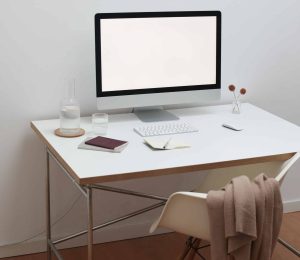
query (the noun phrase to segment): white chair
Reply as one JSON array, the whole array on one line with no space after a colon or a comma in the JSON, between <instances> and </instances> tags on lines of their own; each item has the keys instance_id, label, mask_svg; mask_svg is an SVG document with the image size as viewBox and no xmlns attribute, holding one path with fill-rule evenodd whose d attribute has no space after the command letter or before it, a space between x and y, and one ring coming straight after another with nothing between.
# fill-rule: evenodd
<instances>
[{"instance_id":1,"label":"white chair","mask_svg":"<svg viewBox=\"0 0 300 260\"><path fill-rule=\"evenodd\" d=\"M274 177L281 184L291 166L297 161L300 156L300 151L287 161L281 162L262 163L249 165L224 168L210 171L202 184L192 192L177 192L172 194L169 198L160 216L152 225L150 229L150 233L154 232L159 227L164 227L200 240L210 241L209 219L206 201L207 197L207 191L215 189L219 189L225 186L234 176L245 175L252 179L261 173L265 173L269 177ZM195 240L192 243L192 238L189 239L188 247L180 259L184 259Z\"/></svg>"}]
</instances>

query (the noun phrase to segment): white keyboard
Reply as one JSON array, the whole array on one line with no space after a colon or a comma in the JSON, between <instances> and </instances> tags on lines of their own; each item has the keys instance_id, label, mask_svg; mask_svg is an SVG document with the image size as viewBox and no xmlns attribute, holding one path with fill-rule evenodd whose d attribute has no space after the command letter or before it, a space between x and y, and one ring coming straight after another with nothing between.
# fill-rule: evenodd
<instances>
[{"instance_id":1,"label":"white keyboard","mask_svg":"<svg viewBox=\"0 0 300 260\"><path fill-rule=\"evenodd\" d=\"M160 124L155 124L137 127L133 129L139 134L144 137L153 136L165 135L176 134L187 133L196 132L199 130L194 127L186 123L164 123Z\"/></svg>"}]
</instances>

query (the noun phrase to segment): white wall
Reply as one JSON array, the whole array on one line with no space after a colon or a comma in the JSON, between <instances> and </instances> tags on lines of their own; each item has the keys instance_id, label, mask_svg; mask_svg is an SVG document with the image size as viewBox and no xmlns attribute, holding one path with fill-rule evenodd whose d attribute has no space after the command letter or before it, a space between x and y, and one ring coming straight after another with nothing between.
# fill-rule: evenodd
<instances>
[{"instance_id":1,"label":"white wall","mask_svg":"<svg viewBox=\"0 0 300 260\"><path fill-rule=\"evenodd\" d=\"M88 115L95 111L95 83L93 15L98 12L131 11L206 10L221 10L223 14L222 63L222 75L223 99L228 101L231 97L225 87L231 82L248 89L247 100L300 126L300 34L300 2L296 0L279 1L279 0L252 1L222 0L201 1L197 0L90 0L86 1L74 0L53 0L49 1L31 0L0 0L0 150L0 245L21 241L44 230L44 189L45 157L44 148L29 126L31 120L44 119L57 117L59 102L66 79L77 78L77 94L80 100L83 115ZM63 215L77 198L78 192L69 185L57 167L53 165L53 180L56 184L55 195L56 210L53 217L56 219ZM103 219L125 213L127 208L137 208L145 204L139 200L120 200L118 196L100 193L98 203L109 207L103 212L95 212ZM163 179L124 183L120 185L149 190L155 185L157 193L169 193L179 187L188 187L192 178L183 179L180 175L168 182ZM300 164L299 162L287 178L283 188L284 201L299 203ZM72 222L63 219L56 226L56 234L65 234L84 227L85 221L83 214ZM0 257L21 252L19 247L0 247ZM79 200L67 216L72 218L84 208L83 201ZM146 222L146 217L127 222L123 229ZM109 240L111 232L105 230L105 238ZM119 203L117 209L108 205L115 202ZM40 250L31 244L31 251ZM36 239L42 239L42 235Z\"/></svg>"}]
</instances>

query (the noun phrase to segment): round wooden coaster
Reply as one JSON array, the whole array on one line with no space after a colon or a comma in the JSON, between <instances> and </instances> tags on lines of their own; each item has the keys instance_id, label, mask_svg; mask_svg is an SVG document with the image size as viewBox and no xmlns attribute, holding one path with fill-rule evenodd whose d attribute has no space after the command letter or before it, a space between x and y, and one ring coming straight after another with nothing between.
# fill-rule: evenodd
<instances>
[{"instance_id":1,"label":"round wooden coaster","mask_svg":"<svg viewBox=\"0 0 300 260\"><path fill-rule=\"evenodd\" d=\"M58 129L57 129L54 131L55 135L62 137L71 138L75 137L79 137L85 134L85 130L81 128L79 130L77 133L62 133L59 127Z\"/></svg>"}]
</instances>

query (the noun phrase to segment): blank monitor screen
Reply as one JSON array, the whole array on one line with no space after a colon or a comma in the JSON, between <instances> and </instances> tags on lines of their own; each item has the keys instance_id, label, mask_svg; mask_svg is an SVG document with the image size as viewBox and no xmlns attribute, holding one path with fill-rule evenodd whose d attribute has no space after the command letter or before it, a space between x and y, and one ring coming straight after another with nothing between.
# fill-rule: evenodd
<instances>
[{"instance_id":1,"label":"blank monitor screen","mask_svg":"<svg viewBox=\"0 0 300 260\"><path fill-rule=\"evenodd\" d=\"M143 13L135 18L133 13L127 14L99 14L99 19L95 18L96 26L96 43L97 65L97 96L107 96L178 91L220 88L220 55L219 51L220 39L218 24L218 12L185 12L155 13Z\"/></svg>"}]
</instances>

